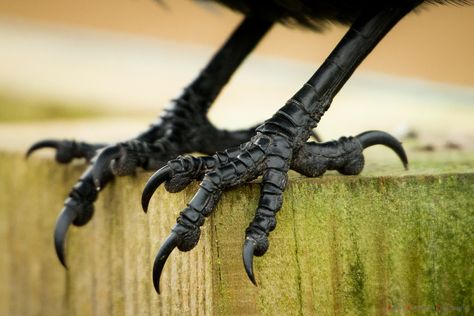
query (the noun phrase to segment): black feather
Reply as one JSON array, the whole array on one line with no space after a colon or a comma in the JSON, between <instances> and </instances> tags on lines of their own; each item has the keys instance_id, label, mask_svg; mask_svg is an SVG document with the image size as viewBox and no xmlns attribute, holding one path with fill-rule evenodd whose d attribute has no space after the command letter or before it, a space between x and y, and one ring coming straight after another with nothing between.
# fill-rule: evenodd
<instances>
[{"instance_id":1,"label":"black feather","mask_svg":"<svg viewBox=\"0 0 474 316\"><path fill-rule=\"evenodd\" d=\"M240 12L248 16L254 16L269 20L291 25L298 25L317 30L322 30L329 23L335 23L350 24L363 12L383 7L392 6L397 6L408 3L433 4L443 5L443 4L466 5L473 4L474 0L427 0L423 1L415 0L313 0L200 0L198 1L217 2L227 7Z\"/></svg>"}]
</instances>

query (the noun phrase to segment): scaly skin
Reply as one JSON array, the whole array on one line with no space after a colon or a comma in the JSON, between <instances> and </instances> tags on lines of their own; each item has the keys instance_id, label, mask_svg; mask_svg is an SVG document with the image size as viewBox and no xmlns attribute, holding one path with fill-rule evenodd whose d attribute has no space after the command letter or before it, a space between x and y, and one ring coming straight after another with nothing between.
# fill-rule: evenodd
<instances>
[{"instance_id":1,"label":"scaly skin","mask_svg":"<svg viewBox=\"0 0 474 316\"><path fill-rule=\"evenodd\" d=\"M337 170L344 175L355 175L361 172L364 164L363 149L378 144L384 145L394 150L406 168L408 163L406 155L400 143L387 133L376 131L369 131L354 137L342 138L337 141L322 143L308 142L297 150L293 150L287 138L279 135L259 132L251 140L236 148L205 157L181 156L171 161L152 176L146 185L142 197L142 207L146 213L151 198L156 189L164 182L168 192L179 192L194 180L202 180L198 191L185 209L180 213L176 225L156 256L153 272L153 280L155 288L159 293L159 279L166 260L175 247L184 252L193 249L200 239L200 228L204 223L205 218L211 214L224 190L253 180L262 174L261 192L259 204L254 219L247 229L243 252L245 269L251 281L256 284L252 266L253 255L261 256L267 251L269 244L268 235L276 226L276 214L282 206L284 190L288 181L287 172L290 168L308 176L320 176L327 170Z\"/></svg>"},{"instance_id":2,"label":"scaly skin","mask_svg":"<svg viewBox=\"0 0 474 316\"><path fill-rule=\"evenodd\" d=\"M287 171L292 168L309 176L318 176L328 169L335 169L344 174L357 174L362 170L363 164L362 148L379 143L390 146L398 155L406 167L407 161L405 153L399 142L384 132L367 132L352 138L342 138L337 142L323 144L307 143L312 131L330 106L333 98L362 61L391 28L407 13L413 9L413 4L365 13L353 25L338 45L323 64L309 80L273 117L257 128L257 134L249 141L243 144L238 148L206 158L181 158L177 161L173 161L153 175L143 191L142 204L146 208L153 191L164 181L168 181L167 188L173 191L181 189L193 179L202 179L200 187L186 208L182 210L176 224L156 256L153 271L153 282L158 294L160 276L166 260L175 247L182 251L189 251L197 244L205 217L212 212L223 190L252 180L262 175L260 199L256 214L246 231L246 236L243 247L243 261L247 274L252 282L256 284L253 268L253 256L261 256L267 251L269 244L268 235L276 226L276 214L281 208L283 201L282 195L288 180Z\"/></svg>"}]
</instances>

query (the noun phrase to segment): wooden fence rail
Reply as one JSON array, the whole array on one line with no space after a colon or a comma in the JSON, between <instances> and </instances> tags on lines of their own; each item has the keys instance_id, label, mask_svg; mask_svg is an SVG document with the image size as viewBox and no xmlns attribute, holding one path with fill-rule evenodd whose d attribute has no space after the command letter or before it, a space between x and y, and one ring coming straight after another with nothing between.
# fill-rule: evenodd
<instances>
[{"instance_id":1,"label":"wooden fence rail","mask_svg":"<svg viewBox=\"0 0 474 316\"><path fill-rule=\"evenodd\" d=\"M82 166L58 166L45 159L32 159L27 162L19 155L2 153L0 161L0 315L164 315L243 314L304 315L430 314L447 312L466 315L473 312L473 281L474 173L454 173L428 176L418 175L394 177L348 177L330 176L320 179L293 178L284 196L284 206L278 215L278 225L270 239L270 249L265 257L255 259L255 270L259 287L254 287L247 278L242 265L241 252L245 229L252 217L258 201L258 183L246 185L224 194L216 210L203 227L201 240L195 250L188 253L175 252L170 256L162 277L162 295L157 295L152 287L151 272L154 255L174 223L178 213L195 192L195 185L178 194L169 194L161 188L152 201L148 215L143 213L139 204L141 192L148 175L119 179L105 189L97 202L94 217L88 225L70 230L67 242L67 258L69 270L62 269L54 254L52 234L56 218L69 189L81 172Z\"/></svg>"}]
</instances>

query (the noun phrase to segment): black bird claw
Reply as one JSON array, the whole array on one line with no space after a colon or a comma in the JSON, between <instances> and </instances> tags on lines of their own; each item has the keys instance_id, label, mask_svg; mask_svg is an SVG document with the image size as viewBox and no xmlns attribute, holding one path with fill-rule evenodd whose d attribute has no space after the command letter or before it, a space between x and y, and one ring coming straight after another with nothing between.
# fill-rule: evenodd
<instances>
[{"instance_id":1,"label":"black bird claw","mask_svg":"<svg viewBox=\"0 0 474 316\"><path fill-rule=\"evenodd\" d=\"M405 170L408 170L408 159L404 149L403 148L400 141L399 141L394 137L386 132L373 130L374 131L367 131L360 134L354 138L358 139L364 149L374 145L383 145L388 147L394 151L403 163Z\"/></svg>"},{"instance_id":2,"label":"black bird claw","mask_svg":"<svg viewBox=\"0 0 474 316\"><path fill-rule=\"evenodd\" d=\"M92 217L94 212L94 208L93 204L98 195L98 192L93 185L91 173L91 168L88 168L73 188L65 202L64 207L57 220L54 235L54 243L57 256L63 266L67 268L64 252L66 235L71 224L79 226L85 225Z\"/></svg>"},{"instance_id":3,"label":"black bird claw","mask_svg":"<svg viewBox=\"0 0 474 316\"><path fill-rule=\"evenodd\" d=\"M121 157L123 153L122 147L118 145L113 145L103 149L98 155L93 165L92 170L92 176L95 187L98 191L102 189L104 179L108 178L108 176L111 172L110 164L113 160Z\"/></svg>"},{"instance_id":4,"label":"black bird claw","mask_svg":"<svg viewBox=\"0 0 474 316\"><path fill-rule=\"evenodd\" d=\"M153 174L151 178L147 182L144 188L142 195L141 202L143 210L146 213L148 209L149 203L152 196L158 187L164 182L170 179L172 174L172 171L170 167L166 165Z\"/></svg>"},{"instance_id":5,"label":"black bird claw","mask_svg":"<svg viewBox=\"0 0 474 316\"><path fill-rule=\"evenodd\" d=\"M40 149L47 148L51 148L56 149L55 158L57 162L62 163L67 163L71 162L75 158L81 157L81 154L77 152L77 143L73 141L67 141L47 140L43 140L35 143L29 148L26 154L26 158L27 158L36 151Z\"/></svg>"},{"instance_id":6,"label":"black bird claw","mask_svg":"<svg viewBox=\"0 0 474 316\"><path fill-rule=\"evenodd\" d=\"M29 148L26 154L27 159L33 152L43 148L51 148L58 149L60 144L60 142L55 140L43 140L35 143Z\"/></svg>"},{"instance_id":7,"label":"black bird claw","mask_svg":"<svg viewBox=\"0 0 474 316\"><path fill-rule=\"evenodd\" d=\"M28 150L26 154L27 158L36 151L40 149L47 148L51 148L56 149L55 158L57 162L62 163L67 163L71 162L74 158L84 158L88 161L92 159L96 152L96 150L105 146L105 144L90 144L86 143L67 140L52 140L49 139L35 142Z\"/></svg>"},{"instance_id":8,"label":"black bird claw","mask_svg":"<svg viewBox=\"0 0 474 316\"><path fill-rule=\"evenodd\" d=\"M248 237L245 240L243 247L243 261L245 270L249 278L254 285L257 286L257 285L253 271L253 263L254 251L256 247L256 241Z\"/></svg>"},{"instance_id":9,"label":"black bird claw","mask_svg":"<svg viewBox=\"0 0 474 316\"><path fill-rule=\"evenodd\" d=\"M180 239L179 234L172 232L162 245L157 254L155 258L153 269L153 281L154 287L158 294L160 294L160 288L159 284L162 271L167 259L171 253L177 246Z\"/></svg>"},{"instance_id":10,"label":"black bird claw","mask_svg":"<svg viewBox=\"0 0 474 316\"><path fill-rule=\"evenodd\" d=\"M193 157L189 155L184 155L170 161L164 166L154 173L147 182L143 191L141 201L143 211L146 213L152 196L159 186L167 181L166 188L169 192L177 192L184 188L193 180L198 179L203 175L205 171L216 166L216 157Z\"/></svg>"},{"instance_id":11,"label":"black bird claw","mask_svg":"<svg viewBox=\"0 0 474 316\"><path fill-rule=\"evenodd\" d=\"M63 266L67 269L67 267L65 259L64 244L67 232L70 226L77 217L77 213L73 210L69 208L65 207L61 212L57 220L55 229L54 234L54 243L57 256Z\"/></svg>"}]
</instances>

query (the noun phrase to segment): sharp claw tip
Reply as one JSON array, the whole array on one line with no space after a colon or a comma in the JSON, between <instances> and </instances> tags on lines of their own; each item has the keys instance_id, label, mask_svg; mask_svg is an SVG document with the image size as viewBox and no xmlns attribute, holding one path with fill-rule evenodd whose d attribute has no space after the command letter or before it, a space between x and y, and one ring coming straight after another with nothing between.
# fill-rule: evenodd
<instances>
[{"instance_id":1,"label":"sharp claw tip","mask_svg":"<svg viewBox=\"0 0 474 316\"><path fill-rule=\"evenodd\" d=\"M31 146L27 151L25 155L25 158L28 158L32 153L33 151Z\"/></svg>"},{"instance_id":2,"label":"sharp claw tip","mask_svg":"<svg viewBox=\"0 0 474 316\"><path fill-rule=\"evenodd\" d=\"M160 271L155 271L156 268L154 266L153 277L153 284L154 288L157 293L157 294L161 294L160 289L160 280L161 274L163 267L162 265L160 268Z\"/></svg>"},{"instance_id":3,"label":"sharp claw tip","mask_svg":"<svg viewBox=\"0 0 474 316\"><path fill-rule=\"evenodd\" d=\"M158 295L162 294L161 293L160 289L159 278L155 283L155 279L153 282L154 288ZM158 278L160 277L159 275Z\"/></svg>"},{"instance_id":4,"label":"sharp claw tip","mask_svg":"<svg viewBox=\"0 0 474 316\"><path fill-rule=\"evenodd\" d=\"M64 251L62 243L58 244L57 241L55 245L56 250L56 254L58 259L63 267L67 270L68 270L68 267L65 258Z\"/></svg>"},{"instance_id":5,"label":"sharp claw tip","mask_svg":"<svg viewBox=\"0 0 474 316\"><path fill-rule=\"evenodd\" d=\"M243 255L244 267L247 274L251 282L256 286L257 286L257 284L253 270L253 258L254 250L256 246L256 244L254 240L247 238L245 241L243 249Z\"/></svg>"},{"instance_id":6,"label":"sharp claw tip","mask_svg":"<svg viewBox=\"0 0 474 316\"><path fill-rule=\"evenodd\" d=\"M61 264L67 269L67 266L65 257L64 244L67 232L69 227L72 223L76 217L75 214L71 214L71 211L66 208L66 209L61 212L58 218L55 229L54 236L54 244L57 256Z\"/></svg>"},{"instance_id":7,"label":"sharp claw tip","mask_svg":"<svg viewBox=\"0 0 474 316\"><path fill-rule=\"evenodd\" d=\"M68 269L68 268L67 264L64 259L59 258L61 264L67 271Z\"/></svg>"},{"instance_id":8,"label":"sharp claw tip","mask_svg":"<svg viewBox=\"0 0 474 316\"><path fill-rule=\"evenodd\" d=\"M148 203L144 204L142 201L142 209L144 213L147 213L148 209Z\"/></svg>"},{"instance_id":9,"label":"sharp claw tip","mask_svg":"<svg viewBox=\"0 0 474 316\"><path fill-rule=\"evenodd\" d=\"M258 286L254 275L253 272L253 270L251 275L249 275L249 278L251 282L252 282L254 286Z\"/></svg>"},{"instance_id":10,"label":"sharp claw tip","mask_svg":"<svg viewBox=\"0 0 474 316\"><path fill-rule=\"evenodd\" d=\"M60 241L56 240L55 243L56 254L58 259L63 267L67 269L67 266L64 253L63 245L62 241Z\"/></svg>"},{"instance_id":11,"label":"sharp claw tip","mask_svg":"<svg viewBox=\"0 0 474 316\"><path fill-rule=\"evenodd\" d=\"M141 201L142 211L143 209L144 213L147 213L149 205L150 199L146 193L145 195L145 191L142 195Z\"/></svg>"},{"instance_id":12,"label":"sharp claw tip","mask_svg":"<svg viewBox=\"0 0 474 316\"><path fill-rule=\"evenodd\" d=\"M35 152L37 148L35 146L31 146L27 151L25 155L26 160L27 159Z\"/></svg>"},{"instance_id":13,"label":"sharp claw tip","mask_svg":"<svg viewBox=\"0 0 474 316\"><path fill-rule=\"evenodd\" d=\"M154 287L157 293L160 294L160 279L163 269L168 257L178 244L179 236L175 233L172 232L169 237L165 241L159 250L154 262L153 271L153 281Z\"/></svg>"},{"instance_id":14,"label":"sharp claw tip","mask_svg":"<svg viewBox=\"0 0 474 316\"><path fill-rule=\"evenodd\" d=\"M171 174L171 170L168 166L164 166L152 175L145 185L142 195L142 199L141 200L143 209L146 214L149 204L150 200L154 193L161 184L169 179Z\"/></svg>"}]
</instances>

